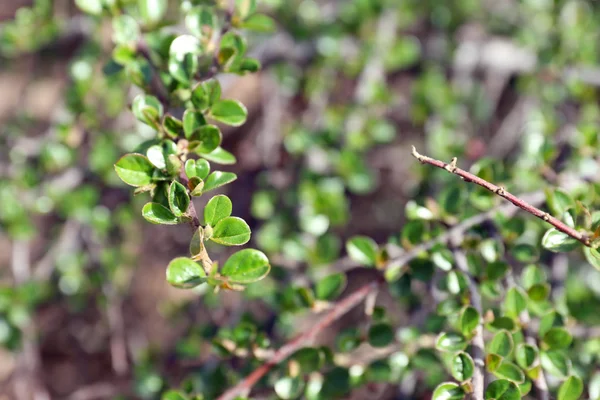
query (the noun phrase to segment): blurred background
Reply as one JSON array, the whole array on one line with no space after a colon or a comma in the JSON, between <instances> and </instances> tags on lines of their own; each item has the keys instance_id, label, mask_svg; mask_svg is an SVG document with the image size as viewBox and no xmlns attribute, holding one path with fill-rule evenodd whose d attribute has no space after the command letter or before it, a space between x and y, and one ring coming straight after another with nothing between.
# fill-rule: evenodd
<instances>
[{"instance_id":1,"label":"blurred background","mask_svg":"<svg viewBox=\"0 0 600 400\"><path fill-rule=\"evenodd\" d=\"M556 173L577 154L575 172L584 178L597 175L600 6L595 0L267 0L258 6L276 21L275 32L249 35L249 54L261 61L263 68L257 74L220 76L225 96L240 99L249 109L247 124L225 130L223 147L236 155L238 163L230 168L239 178L225 193L234 200L233 214L247 219L253 230L252 245L268 253L274 268L269 278L243 293L214 294L174 289L165 282L165 267L172 258L186 253L191 233L180 227L151 226L139 214L143 202L118 180L112 166L119 157L153 135L132 116L128 105L139 90L130 86L112 60L111 22L82 14L72 0L0 0L0 368L0 393L7 399L55 399L156 398L164 388L190 379L205 392L227 380L228 369L236 369L236 361L219 366L210 339L218 328L233 326L250 315L279 340L310 324L312 315L294 313L298 306L293 293L283 289L285 282L302 285L344 255L343 242L354 234L368 235L380 243L399 236L408 199L429 185L421 185L421 171L410 155L411 144L444 161L456 155L465 166L489 156L508 170L519 167L514 192L524 192L556 180ZM166 17L175 32L186 32L185 24L177 21L182 1L169 1ZM369 270L354 269L348 273L349 287L355 287L371 277ZM598 309L600 293L584 287L589 307ZM382 387L368 395L372 398L395 398ZM429 398L432 390L420 388L408 398ZM334 331L355 323L351 314ZM333 340L325 334L319 341Z\"/></svg>"}]
</instances>

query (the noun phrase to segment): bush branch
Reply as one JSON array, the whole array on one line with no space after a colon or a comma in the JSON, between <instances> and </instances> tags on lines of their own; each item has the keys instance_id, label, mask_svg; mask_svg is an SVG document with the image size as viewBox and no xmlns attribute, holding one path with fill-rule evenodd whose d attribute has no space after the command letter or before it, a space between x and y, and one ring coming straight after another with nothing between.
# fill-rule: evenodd
<instances>
[{"instance_id":1,"label":"bush branch","mask_svg":"<svg viewBox=\"0 0 600 400\"><path fill-rule=\"evenodd\" d=\"M491 183L456 166L457 161L456 156L448 163L419 154L414 146L412 148L412 155L422 163L431 165L445 170L453 174L458 176L466 182L472 182L488 190L509 201L516 206L554 226L557 230L577 240L588 247L591 245L590 238L587 234L577 231L551 215L526 202L520 198L510 193L504 188Z\"/></svg>"}]
</instances>

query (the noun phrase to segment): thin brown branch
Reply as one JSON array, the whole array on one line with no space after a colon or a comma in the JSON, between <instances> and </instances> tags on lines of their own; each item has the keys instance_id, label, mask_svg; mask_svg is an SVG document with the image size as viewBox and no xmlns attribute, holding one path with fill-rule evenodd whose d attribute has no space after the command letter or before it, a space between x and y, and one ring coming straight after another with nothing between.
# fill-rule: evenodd
<instances>
[{"instance_id":1,"label":"thin brown branch","mask_svg":"<svg viewBox=\"0 0 600 400\"><path fill-rule=\"evenodd\" d=\"M223 393L217 400L232 400L239 396L246 395L258 381L268 373L271 369L294 353L314 340L318 334L356 306L366 298L371 293L375 292L382 283L379 281L374 281L362 287L344 299L339 302L328 312L311 328L286 344L277 351L273 355L267 362L254 371L235 386Z\"/></svg>"},{"instance_id":2,"label":"thin brown branch","mask_svg":"<svg viewBox=\"0 0 600 400\"><path fill-rule=\"evenodd\" d=\"M472 182L484 188L509 201L516 206L537 217L550 224L560 231L577 240L586 246L591 246L590 237L586 234L578 231L568 226L558 219L530 204L518 197L510 193L504 188L491 183L456 166L457 160L455 156L450 163L447 163L419 154L414 146L412 148L412 155L422 163L431 165L445 170L459 177L467 182Z\"/></svg>"},{"instance_id":3,"label":"thin brown branch","mask_svg":"<svg viewBox=\"0 0 600 400\"><path fill-rule=\"evenodd\" d=\"M457 267L466 275L469 292L472 306L477 310L480 316L480 320L475 330L475 334L472 340L472 355L475 366L472 379L473 391L470 398L477 400L483 400L485 387L485 356L484 349L485 345L483 335L483 324L481 319L483 316L483 309L481 295L479 291L478 286L469 270L466 255L462 250L455 248L453 252ZM458 242L463 240L456 240Z\"/></svg>"}]
</instances>

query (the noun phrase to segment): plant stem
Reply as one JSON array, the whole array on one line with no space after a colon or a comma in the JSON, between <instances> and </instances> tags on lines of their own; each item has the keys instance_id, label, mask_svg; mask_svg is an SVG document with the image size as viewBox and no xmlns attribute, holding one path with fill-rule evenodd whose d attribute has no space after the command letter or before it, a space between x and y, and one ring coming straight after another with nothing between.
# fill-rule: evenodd
<instances>
[{"instance_id":1,"label":"plant stem","mask_svg":"<svg viewBox=\"0 0 600 400\"><path fill-rule=\"evenodd\" d=\"M472 182L488 190L509 201L516 206L541 219L547 222L553 226L559 231L577 240L588 247L591 245L590 238L587 234L577 231L551 215L526 202L520 198L508 192L502 187L491 183L456 166L457 160L455 156L450 163L447 163L419 154L414 146L412 148L412 155L422 163L431 165L445 170L459 177L467 182Z\"/></svg>"}]
</instances>

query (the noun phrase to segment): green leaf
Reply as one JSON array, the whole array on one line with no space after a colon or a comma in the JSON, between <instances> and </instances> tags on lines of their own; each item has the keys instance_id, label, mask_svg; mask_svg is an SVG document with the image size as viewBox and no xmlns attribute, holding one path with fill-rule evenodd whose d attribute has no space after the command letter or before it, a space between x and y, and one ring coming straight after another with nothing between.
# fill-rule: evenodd
<instances>
[{"instance_id":1,"label":"green leaf","mask_svg":"<svg viewBox=\"0 0 600 400\"><path fill-rule=\"evenodd\" d=\"M168 200L170 208L172 212L176 217L180 217L186 212L188 208L190 203L190 199L187 192L186 188L179 182L173 181L169 187Z\"/></svg>"},{"instance_id":2,"label":"green leaf","mask_svg":"<svg viewBox=\"0 0 600 400\"><path fill-rule=\"evenodd\" d=\"M143 122L158 131L161 125L160 123L163 113L163 106L155 96L139 94L134 99L132 103L132 111L134 115L139 121Z\"/></svg>"},{"instance_id":3,"label":"green leaf","mask_svg":"<svg viewBox=\"0 0 600 400\"><path fill-rule=\"evenodd\" d=\"M492 353L487 353L485 363L488 370L488 371L493 372L497 369L503 360L504 359L500 356L496 354Z\"/></svg>"},{"instance_id":4,"label":"green leaf","mask_svg":"<svg viewBox=\"0 0 600 400\"><path fill-rule=\"evenodd\" d=\"M550 228L545 234L542 239L542 246L551 251L556 252L567 252L572 250L576 248L580 245L580 242L564 233L559 231L554 228Z\"/></svg>"},{"instance_id":5,"label":"green leaf","mask_svg":"<svg viewBox=\"0 0 600 400\"><path fill-rule=\"evenodd\" d=\"M220 147L219 147L212 152L207 154L202 154L202 157L210 161L220 164L224 165L228 165L235 164L236 160L235 156L229 152Z\"/></svg>"},{"instance_id":6,"label":"green leaf","mask_svg":"<svg viewBox=\"0 0 600 400\"><path fill-rule=\"evenodd\" d=\"M157 145L150 146L146 152L146 155L148 159L156 168L161 169L166 169L166 159L161 145L157 144Z\"/></svg>"},{"instance_id":7,"label":"green leaf","mask_svg":"<svg viewBox=\"0 0 600 400\"><path fill-rule=\"evenodd\" d=\"M234 245L242 245L246 243L250 240L251 232L250 228L246 222L242 219L237 217L227 217L222 219L214 226L213 233L210 240L223 245L233 246Z\"/></svg>"},{"instance_id":8,"label":"green leaf","mask_svg":"<svg viewBox=\"0 0 600 400\"><path fill-rule=\"evenodd\" d=\"M185 85L190 85L199 68L199 57L202 51L200 40L191 35L180 35L170 43L168 69L170 74L178 81Z\"/></svg>"},{"instance_id":9,"label":"green leaf","mask_svg":"<svg viewBox=\"0 0 600 400\"><path fill-rule=\"evenodd\" d=\"M189 109L187 109L183 115L183 128L186 138L190 139L195 132L203 126L207 124L203 114L199 112Z\"/></svg>"},{"instance_id":10,"label":"green leaf","mask_svg":"<svg viewBox=\"0 0 600 400\"><path fill-rule=\"evenodd\" d=\"M453 382L444 382L437 386L432 395L432 400L463 400L466 394L463 388L457 384Z\"/></svg>"},{"instance_id":11,"label":"green leaf","mask_svg":"<svg viewBox=\"0 0 600 400\"><path fill-rule=\"evenodd\" d=\"M250 15L254 13L256 8L256 0L235 0L235 7L236 13L241 20L246 19Z\"/></svg>"},{"instance_id":12,"label":"green leaf","mask_svg":"<svg viewBox=\"0 0 600 400\"><path fill-rule=\"evenodd\" d=\"M500 379L490 383L485 391L485 400L520 400L521 398L520 390L515 383L504 379Z\"/></svg>"},{"instance_id":13,"label":"green leaf","mask_svg":"<svg viewBox=\"0 0 600 400\"><path fill-rule=\"evenodd\" d=\"M372 325L369 330L368 335L368 340L372 347L384 347L388 345L393 341L394 337L394 331L391 325L387 323L380 322Z\"/></svg>"},{"instance_id":14,"label":"green leaf","mask_svg":"<svg viewBox=\"0 0 600 400\"><path fill-rule=\"evenodd\" d=\"M512 351L513 347L513 341L512 336L509 331L504 330L497 332L490 342L488 347L488 351L492 353L496 354L502 357L508 357Z\"/></svg>"},{"instance_id":15,"label":"green leaf","mask_svg":"<svg viewBox=\"0 0 600 400\"><path fill-rule=\"evenodd\" d=\"M454 378L459 381L463 382L471 378L473 374L474 370L474 362L470 355L462 351L454 355L451 366L451 373Z\"/></svg>"},{"instance_id":16,"label":"green leaf","mask_svg":"<svg viewBox=\"0 0 600 400\"><path fill-rule=\"evenodd\" d=\"M219 101L211 107L209 116L214 119L225 124L233 126L240 126L246 121L247 115L247 109L242 103L236 100L229 99Z\"/></svg>"},{"instance_id":17,"label":"green leaf","mask_svg":"<svg viewBox=\"0 0 600 400\"><path fill-rule=\"evenodd\" d=\"M163 394L161 398L161 400L188 400L188 397L184 394L178 391L173 390L169 390Z\"/></svg>"},{"instance_id":18,"label":"green leaf","mask_svg":"<svg viewBox=\"0 0 600 400\"><path fill-rule=\"evenodd\" d=\"M436 349L447 352L454 352L458 351L463 350L467 347L467 341L465 337L457 333L449 332L442 332L438 337L436 341Z\"/></svg>"},{"instance_id":19,"label":"green leaf","mask_svg":"<svg viewBox=\"0 0 600 400\"><path fill-rule=\"evenodd\" d=\"M166 115L163 120L163 127L165 131L170 137L175 138L181 137L184 132L182 120L181 121L174 117L170 115Z\"/></svg>"},{"instance_id":20,"label":"green leaf","mask_svg":"<svg viewBox=\"0 0 600 400\"><path fill-rule=\"evenodd\" d=\"M471 337L473 333L480 321L480 316L476 309L470 306L468 306L462 309L460 316L459 324L462 334L468 337Z\"/></svg>"},{"instance_id":21,"label":"green leaf","mask_svg":"<svg viewBox=\"0 0 600 400\"><path fill-rule=\"evenodd\" d=\"M231 256L225 263L221 271L221 275L228 277L232 282L245 284L254 282L263 279L268 273L270 269L269 261L265 254L257 250L251 249L244 249Z\"/></svg>"},{"instance_id":22,"label":"green leaf","mask_svg":"<svg viewBox=\"0 0 600 400\"><path fill-rule=\"evenodd\" d=\"M538 332L540 337L544 337L547 332L553 327L558 326L563 326L564 324L563 317L559 313L554 310L552 310L544 314L540 319L540 323Z\"/></svg>"},{"instance_id":23,"label":"green leaf","mask_svg":"<svg viewBox=\"0 0 600 400\"><path fill-rule=\"evenodd\" d=\"M198 177L200 179L205 179L208 175L210 171L210 164L206 160L202 159L194 160L190 159L185 162L185 169L187 177L190 179L194 177Z\"/></svg>"},{"instance_id":24,"label":"green leaf","mask_svg":"<svg viewBox=\"0 0 600 400\"><path fill-rule=\"evenodd\" d=\"M535 284L530 287L527 291L528 296L532 301L536 302L540 302L544 301L548 298L551 289L549 283L545 283L541 284Z\"/></svg>"},{"instance_id":25,"label":"green leaf","mask_svg":"<svg viewBox=\"0 0 600 400\"><path fill-rule=\"evenodd\" d=\"M238 177L235 174L230 172L215 171L206 178L204 188L204 192L212 190L232 182Z\"/></svg>"},{"instance_id":26,"label":"green leaf","mask_svg":"<svg viewBox=\"0 0 600 400\"><path fill-rule=\"evenodd\" d=\"M138 0L138 5L141 17L146 24L155 24L161 21L166 13L168 4L167 0Z\"/></svg>"},{"instance_id":27,"label":"green leaf","mask_svg":"<svg viewBox=\"0 0 600 400\"><path fill-rule=\"evenodd\" d=\"M94 15L100 15L102 12L102 0L75 0L75 4L83 11L86 13Z\"/></svg>"},{"instance_id":28,"label":"green leaf","mask_svg":"<svg viewBox=\"0 0 600 400\"><path fill-rule=\"evenodd\" d=\"M263 32L267 33L272 32L276 29L276 24L274 20L270 17L266 15L262 14L254 14L248 18L241 24L242 28L258 32Z\"/></svg>"},{"instance_id":29,"label":"green leaf","mask_svg":"<svg viewBox=\"0 0 600 400\"><path fill-rule=\"evenodd\" d=\"M318 281L315 288L315 293L317 298L321 300L325 300L329 301L333 300L338 296L339 296L344 289L346 285L346 275L343 273L335 273L337 274L332 274Z\"/></svg>"},{"instance_id":30,"label":"green leaf","mask_svg":"<svg viewBox=\"0 0 600 400\"><path fill-rule=\"evenodd\" d=\"M220 146L222 139L222 135L220 129L214 125L204 125L199 128L188 137L191 141L189 145L189 150L201 154L210 153Z\"/></svg>"},{"instance_id":31,"label":"green leaf","mask_svg":"<svg viewBox=\"0 0 600 400\"><path fill-rule=\"evenodd\" d=\"M560 189L555 189L551 192L547 191L547 202L549 207L554 215L561 216L570 208L575 207L575 201L571 197L571 196L564 191Z\"/></svg>"},{"instance_id":32,"label":"green leaf","mask_svg":"<svg viewBox=\"0 0 600 400\"><path fill-rule=\"evenodd\" d=\"M124 14L114 17L112 22L113 30L113 41L117 44L125 44L135 42L138 40L140 33L140 29L135 19L129 15Z\"/></svg>"},{"instance_id":33,"label":"green leaf","mask_svg":"<svg viewBox=\"0 0 600 400\"><path fill-rule=\"evenodd\" d=\"M169 209L158 203L146 203L142 210L142 214L145 219L150 222L154 224L175 225L180 221L178 219Z\"/></svg>"},{"instance_id":34,"label":"green leaf","mask_svg":"<svg viewBox=\"0 0 600 400\"><path fill-rule=\"evenodd\" d=\"M592 266L598 270L600 270L600 251L597 249L590 248L588 247L584 247L584 254L586 258L586 259Z\"/></svg>"},{"instance_id":35,"label":"green leaf","mask_svg":"<svg viewBox=\"0 0 600 400\"><path fill-rule=\"evenodd\" d=\"M325 357L324 353L320 349L308 347L299 350L294 353L290 358L298 363L303 373L309 373L314 371L318 371L322 367Z\"/></svg>"},{"instance_id":36,"label":"green leaf","mask_svg":"<svg viewBox=\"0 0 600 400\"><path fill-rule=\"evenodd\" d=\"M564 328L560 327L554 327L549 329L543 338L543 343L551 349L561 349L568 348L572 341L572 337L570 333Z\"/></svg>"},{"instance_id":37,"label":"green leaf","mask_svg":"<svg viewBox=\"0 0 600 400\"><path fill-rule=\"evenodd\" d=\"M525 375L523 371L516 365L512 363L507 361L503 361L496 369L493 373L498 377L501 378L507 379L516 383L523 383L525 380Z\"/></svg>"},{"instance_id":38,"label":"green leaf","mask_svg":"<svg viewBox=\"0 0 600 400\"><path fill-rule=\"evenodd\" d=\"M168 265L166 273L167 281L173 286L180 288L192 288L206 282L206 274L203 268L198 263L187 257L179 257L172 260Z\"/></svg>"},{"instance_id":39,"label":"green leaf","mask_svg":"<svg viewBox=\"0 0 600 400\"><path fill-rule=\"evenodd\" d=\"M534 364L538 356L538 352L537 348L531 345L521 343L516 349L515 354L515 358L519 366L524 369L528 369L534 366Z\"/></svg>"},{"instance_id":40,"label":"green leaf","mask_svg":"<svg viewBox=\"0 0 600 400\"><path fill-rule=\"evenodd\" d=\"M569 376L561 385L558 392L557 400L576 400L580 398L583 393L584 388L582 380L576 376Z\"/></svg>"},{"instance_id":41,"label":"green leaf","mask_svg":"<svg viewBox=\"0 0 600 400\"><path fill-rule=\"evenodd\" d=\"M346 249L348 254L351 259L365 266L374 266L376 262L378 247L374 240L365 236L355 236L346 241Z\"/></svg>"},{"instance_id":42,"label":"green leaf","mask_svg":"<svg viewBox=\"0 0 600 400\"><path fill-rule=\"evenodd\" d=\"M295 377L286 376L276 381L274 385L274 389L278 397L284 400L296 399L301 395L304 388L304 380L297 376Z\"/></svg>"},{"instance_id":43,"label":"green leaf","mask_svg":"<svg viewBox=\"0 0 600 400\"><path fill-rule=\"evenodd\" d=\"M206 224L213 226L223 219L230 216L232 212L232 202L227 196L223 195L218 195L211 198L208 202L204 209L204 220Z\"/></svg>"},{"instance_id":44,"label":"green leaf","mask_svg":"<svg viewBox=\"0 0 600 400\"><path fill-rule=\"evenodd\" d=\"M564 352L560 350L551 350L547 351L542 351L540 354L540 359L542 367L549 373L553 375L561 377L565 377L569 375L571 368L571 362Z\"/></svg>"},{"instance_id":45,"label":"green leaf","mask_svg":"<svg viewBox=\"0 0 600 400\"><path fill-rule=\"evenodd\" d=\"M522 292L521 288L513 287L507 291L503 305L504 310L507 315L513 318L518 318L520 313L526 309L527 303L526 295Z\"/></svg>"},{"instance_id":46,"label":"green leaf","mask_svg":"<svg viewBox=\"0 0 600 400\"><path fill-rule=\"evenodd\" d=\"M149 185L152 181L152 176L154 168L148 159L148 158L140 154L132 153L120 158L114 166L117 174L122 181L129 185L137 187Z\"/></svg>"}]
</instances>

